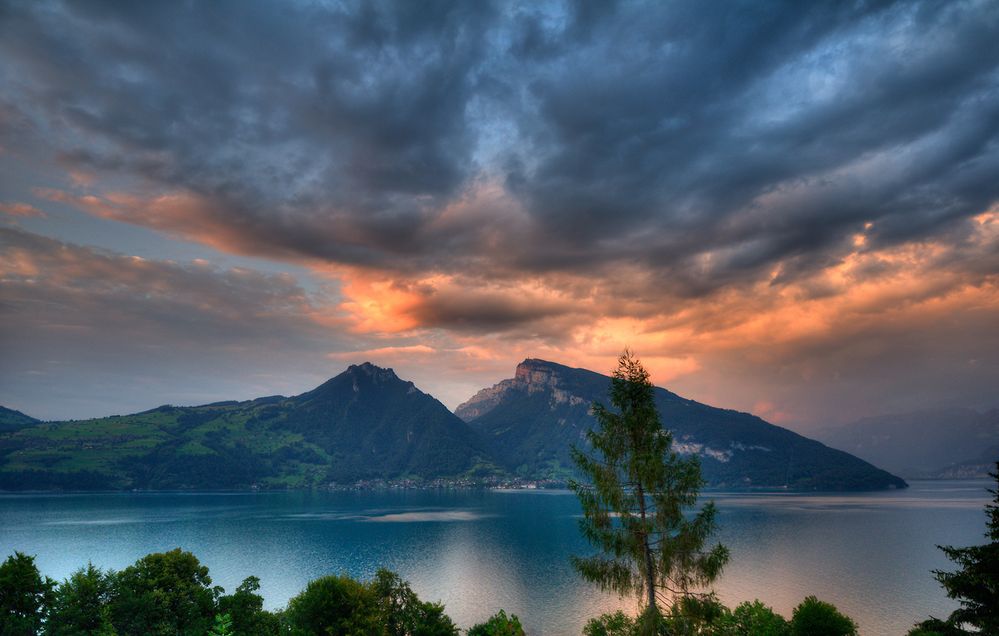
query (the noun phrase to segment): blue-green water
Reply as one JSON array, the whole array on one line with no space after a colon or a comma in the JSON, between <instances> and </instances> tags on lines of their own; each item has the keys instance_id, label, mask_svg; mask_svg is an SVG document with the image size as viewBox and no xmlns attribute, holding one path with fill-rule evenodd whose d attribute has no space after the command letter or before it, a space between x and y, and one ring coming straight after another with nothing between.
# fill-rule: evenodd
<instances>
[{"instance_id":1,"label":"blue-green water","mask_svg":"<svg viewBox=\"0 0 999 636\"><path fill-rule=\"evenodd\" d=\"M159 493L0 496L0 554L19 550L36 555L41 571L59 580L89 560L102 567L122 568L147 553L180 547L193 552L210 568L213 581L231 591L246 575L258 575L268 607L280 607L312 578L340 571L366 579L381 565L399 572L424 599L444 601L449 614L464 628L503 608L520 616L530 634L579 634L587 618L630 604L581 582L569 565L568 555L590 552L577 531L579 508L571 493L542 491L492 492L405 492L273 493ZM909 490L863 494L759 494L709 493L720 508L721 540L731 548L732 560L715 589L729 605L758 597L786 615L808 593L832 602L859 621L863 634L903 634L912 623L930 614L945 615L952 607L929 571L950 566L935 544L967 545L983 542L987 482L914 482Z\"/></svg>"}]
</instances>

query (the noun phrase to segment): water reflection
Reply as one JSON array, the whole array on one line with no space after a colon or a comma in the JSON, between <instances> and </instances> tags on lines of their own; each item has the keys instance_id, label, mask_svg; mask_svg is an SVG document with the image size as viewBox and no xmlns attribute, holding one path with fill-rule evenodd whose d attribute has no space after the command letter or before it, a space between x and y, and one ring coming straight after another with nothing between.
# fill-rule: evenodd
<instances>
[{"instance_id":1,"label":"water reflection","mask_svg":"<svg viewBox=\"0 0 999 636\"><path fill-rule=\"evenodd\" d=\"M147 553L180 547L195 552L210 569L214 581L230 590L251 573L260 577L268 607L279 607L318 575L343 572L366 579L382 566L398 571L424 599L444 601L449 614L466 627L502 608L519 615L532 634L578 634L586 619L617 608L634 609L633 604L602 593L581 581L570 567L568 555L591 552L578 533L579 507L571 493L529 492L256 493L147 494L0 496L0 548L5 554L17 549L36 555L44 573L61 579L89 560L102 567L122 568ZM910 490L872 494L707 493L720 507L721 538L734 555L717 589L728 604L759 597L786 615L808 593L830 600L858 619L864 633L903 633L909 625L930 613L945 614L952 606L930 575L932 569L950 567L935 544L970 544L982 541L987 482L916 482Z\"/></svg>"}]
</instances>

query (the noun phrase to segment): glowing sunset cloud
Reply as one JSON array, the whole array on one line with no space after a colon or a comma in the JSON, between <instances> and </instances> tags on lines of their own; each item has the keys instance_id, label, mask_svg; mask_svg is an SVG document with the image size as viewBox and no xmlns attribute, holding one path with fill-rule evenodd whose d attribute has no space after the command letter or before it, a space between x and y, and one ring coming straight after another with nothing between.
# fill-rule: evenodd
<instances>
[{"instance_id":1,"label":"glowing sunset cloud","mask_svg":"<svg viewBox=\"0 0 999 636\"><path fill-rule=\"evenodd\" d=\"M636 350L661 384L691 398L754 412L785 425L808 429L868 414L943 405L995 407L999 359L999 10L995 2L864 4L791 3L775 8L699 3L577 5L569 2L453 3L409 11L406 4L141 5L117 12L87 3L11 3L0 16L0 401L40 417L79 417L153 406L306 390L354 361L383 363L453 407L479 388L511 375L516 362L532 356L606 372L625 345Z\"/></svg>"}]
</instances>

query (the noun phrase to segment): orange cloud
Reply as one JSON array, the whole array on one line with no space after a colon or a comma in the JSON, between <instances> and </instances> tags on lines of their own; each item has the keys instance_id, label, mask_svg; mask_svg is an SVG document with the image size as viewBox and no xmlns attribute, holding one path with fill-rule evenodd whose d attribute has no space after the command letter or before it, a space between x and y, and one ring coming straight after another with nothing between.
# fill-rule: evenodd
<instances>
[{"instance_id":1,"label":"orange cloud","mask_svg":"<svg viewBox=\"0 0 999 636\"><path fill-rule=\"evenodd\" d=\"M148 197L143 197L128 193L111 191L99 195L74 193L53 188L37 188L35 194L47 199L72 205L96 217L144 226L190 240L195 240L225 252L236 253L249 253L239 232L214 222L210 213L211 201L190 192L177 192Z\"/></svg>"},{"instance_id":2,"label":"orange cloud","mask_svg":"<svg viewBox=\"0 0 999 636\"><path fill-rule=\"evenodd\" d=\"M443 339L448 345L409 350L412 345L374 350L404 366L410 352L432 360L435 367L457 364L458 350L477 352L477 362L466 367L503 378L517 361L526 357L541 357L606 372L625 345L637 350L658 382L698 386L698 396L721 404L754 411L780 424L809 417L805 410L782 403L776 392L760 395L747 402L719 386L707 388L697 381L720 356L787 369L798 379L816 374L818 362L807 362L810 350L833 348L883 330L901 334L909 330L945 329L950 316L980 312L999 317L999 268L992 266L999 251L999 214L990 212L977 216L963 242L919 241L878 249L860 241L838 261L790 283L776 284L764 279L750 286L728 288L700 298L678 299L667 294L657 295L653 280L625 267L618 271L627 284L617 285L612 276L587 281L584 275L502 281L480 281L442 274L401 281L368 270L342 272L344 301L339 308L356 331L384 338ZM486 326L476 331L459 329L462 310L471 310L484 299L493 299L514 311L518 306L570 308L566 311L534 319L545 328L532 329L530 318L514 326ZM454 322L442 326L439 314L427 309L440 300L456 315Z\"/></svg>"},{"instance_id":3,"label":"orange cloud","mask_svg":"<svg viewBox=\"0 0 999 636\"><path fill-rule=\"evenodd\" d=\"M0 212L13 216L26 217L46 217L45 213L37 208L29 204L16 202L8 202L4 203L0 203Z\"/></svg>"},{"instance_id":4,"label":"orange cloud","mask_svg":"<svg viewBox=\"0 0 999 636\"><path fill-rule=\"evenodd\" d=\"M335 352L326 355L331 359L352 362L364 360L371 360L387 358L392 358L398 356L408 356L431 355L438 352L434 349L425 345L408 345L404 346L394 346L377 348L364 350Z\"/></svg>"},{"instance_id":5,"label":"orange cloud","mask_svg":"<svg viewBox=\"0 0 999 636\"><path fill-rule=\"evenodd\" d=\"M415 359L437 369L456 369L431 377L430 389L448 399L448 391L467 386L469 373L505 377L516 362L527 357L542 357L607 372L625 345L638 351L657 382L696 386L696 396L739 408L754 409L780 422L806 416L782 403L774 393L736 398L723 386L708 386L704 380L720 360L774 366L804 381L819 377L823 363L812 361L810 351L835 351L878 332L938 328L945 331L949 317L979 311L999 318L999 214L995 207L973 217L952 234L887 246L878 245L876 223L864 222L844 244L842 252L823 266L787 277L782 274L795 263L779 261L765 274L694 295L678 292L669 271L658 271L642 262L614 262L581 272L566 268L542 275L504 263L488 270L464 269L451 263L418 267L405 273L377 265L350 265L280 252L280 247L249 244L248 234L213 220L208 200L188 192L146 198L118 192L97 195L39 189L38 195L72 204L95 216L145 225L229 252L261 255L304 263L320 278L337 287L340 300L334 304L302 303L302 316L315 325L352 334L369 347L329 354L332 359L350 361L363 357L404 369ZM471 224L498 229L481 233L486 256L511 237L494 224L504 215L485 213L502 207L502 192L485 187L448 206L427 226L446 235ZM727 253L708 247L691 259L708 274ZM339 237L364 243L358 229L345 228ZM25 261L9 256L8 267L25 269ZM513 215L519 231L526 231L528 219ZM455 394L450 404L468 397Z\"/></svg>"}]
</instances>

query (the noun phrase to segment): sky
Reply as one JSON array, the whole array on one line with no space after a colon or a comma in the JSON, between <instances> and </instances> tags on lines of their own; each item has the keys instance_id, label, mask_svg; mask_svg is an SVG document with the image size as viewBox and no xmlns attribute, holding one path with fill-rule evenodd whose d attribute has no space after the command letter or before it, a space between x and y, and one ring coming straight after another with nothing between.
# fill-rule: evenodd
<instances>
[{"instance_id":1,"label":"sky","mask_svg":"<svg viewBox=\"0 0 999 636\"><path fill-rule=\"evenodd\" d=\"M944 406L999 406L999 34L999 2L375 2L65 2L0 0L0 403L48 420L306 391L356 362L386 365L453 408L480 389L513 375L516 363L530 356L609 373L625 346L635 350L660 386L713 405L753 412L777 424L807 432L870 415Z\"/></svg>"}]
</instances>

